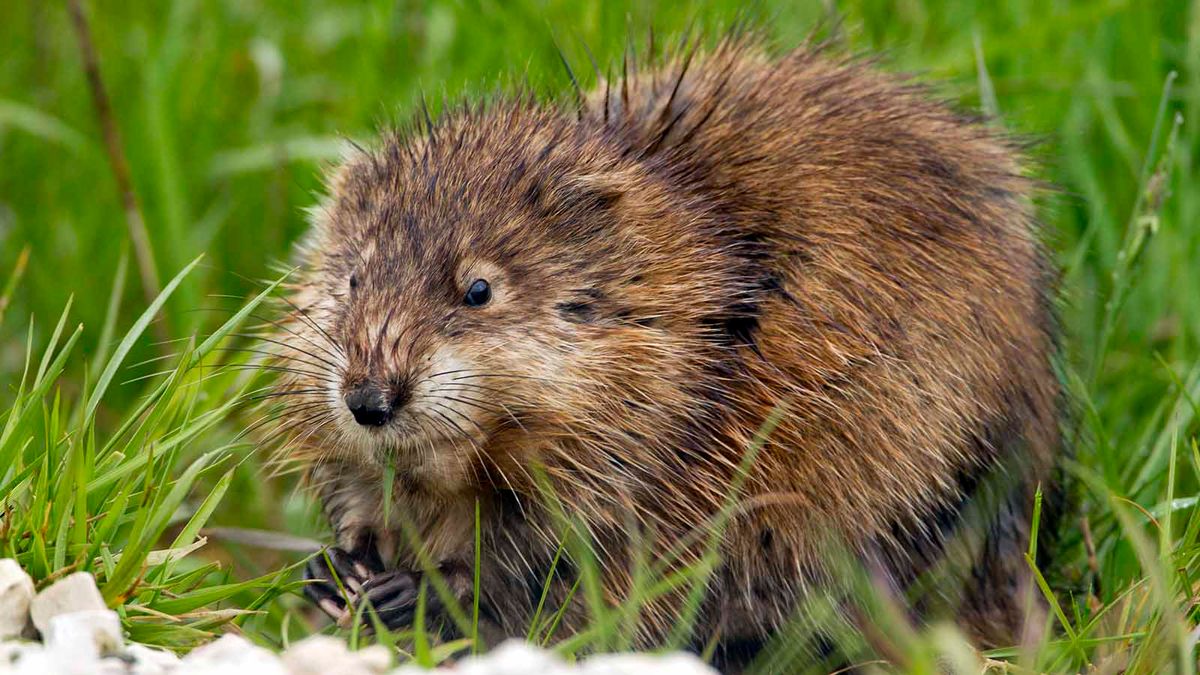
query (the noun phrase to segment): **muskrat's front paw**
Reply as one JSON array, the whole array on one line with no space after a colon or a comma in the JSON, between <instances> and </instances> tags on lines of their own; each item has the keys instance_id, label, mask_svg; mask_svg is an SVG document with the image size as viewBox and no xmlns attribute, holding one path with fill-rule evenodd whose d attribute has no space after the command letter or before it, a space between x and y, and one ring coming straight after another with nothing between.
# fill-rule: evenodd
<instances>
[{"instance_id":1,"label":"muskrat's front paw","mask_svg":"<svg viewBox=\"0 0 1200 675\"><path fill-rule=\"evenodd\" d=\"M356 604L363 603L367 604L361 611L363 626L374 629L375 621L371 613L389 630L398 630L406 628L412 624L418 604L419 577L416 573L400 570L394 570L374 575L363 584L359 593ZM426 612L435 612L440 605L436 598L436 594L429 594L426 598ZM347 622L351 619L347 617L342 621Z\"/></svg>"},{"instance_id":2,"label":"muskrat's front paw","mask_svg":"<svg viewBox=\"0 0 1200 675\"><path fill-rule=\"evenodd\" d=\"M329 547L309 560L305 570L305 579L309 582L305 587L305 595L323 611L338 623L343 623L348 615L347 608L354 604L368 580L383 570L377 556L369 553L352 553L337 547Z\"/></svg>"}]
</instances>

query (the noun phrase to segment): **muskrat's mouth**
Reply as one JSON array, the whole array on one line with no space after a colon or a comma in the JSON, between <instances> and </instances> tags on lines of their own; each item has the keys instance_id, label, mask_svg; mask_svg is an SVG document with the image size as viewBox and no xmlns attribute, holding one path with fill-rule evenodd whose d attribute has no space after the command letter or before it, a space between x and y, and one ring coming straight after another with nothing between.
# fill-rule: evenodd
<instances>
[{"instance_id":1,"label":"muskrat's mouth","mask_svg":"<svg viewBox=\"0 0 1200 675\"><path fill-rule=\"evenodd\" d=\"M398 415L386 424L375 426L365 426L355 423L352 418L342 425L342 435L344 439L364 450L379 456L399 457L411 455L424 456L446 452L453 452L460 446L480 445L483 439L449 430L413 414L406 412Z\"/></svg>"}]
</instances>

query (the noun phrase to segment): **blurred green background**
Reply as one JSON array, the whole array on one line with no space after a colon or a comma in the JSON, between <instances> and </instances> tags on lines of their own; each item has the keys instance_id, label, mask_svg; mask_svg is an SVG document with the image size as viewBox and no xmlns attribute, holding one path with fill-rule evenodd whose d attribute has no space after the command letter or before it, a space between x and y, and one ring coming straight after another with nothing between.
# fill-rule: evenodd
<instances>
[{"instance_id":1,"label":"blurred green background","mask_svg":"<svg viewBox=\"0 0 1200 675\"><path fill-rule=\"evenodd\" d=\"M581 39L604 64L615 62L630 32L640 47L650 24L668 41L694 21L716 33L737 14L740 2L299 2L238 0L127 2L102 0L87 4L103 71L145 214L161 278L167 278L202 251L207 261L170 303L167 315L173 336L199 329L215 320L199 312L208 293L246 293L241 276L261 277L270 261L285 259L318 187L318 161L332 158L339 135L368 140L380 123L409 116L422 88L432 102L487 91L525 77L548 92L569 87L552 45L557 36L581 77L591 78ZM1047 179L1063 191L1045 201L1050 240L1068 268L1065 321L1088 342L1134 202L1161 89L1169 72L1179 72L1170 105L1186 115L1176 184L1193 188L1200 22L1194 2L1015 0L998 3L856 0L845 2L759 2L749 12L763 19L780 50L796 44L830 11L842 17L848 50L882 54L887 68L915 73L967 107L980 107L979 68L986 64L1001 118L1012 130L1032 136ZM126 232L64 2L13 0L0 6L0 269L10 269L24 244L33 249L29 276L9 311L19 316L54 316L73 293L84 325L99 328ZM1153 345L1173 359L1192 353L1200 320L1197 293L1187 293L1197 252L1196 192L1175 189L1116 344L1133 347L1113 359L1148 359ZM0 342L11 346L24 331L22 322L8 321ZM0 371L13 372L22 355L0 351ZM140 295L134 276L125 303L131 314ZM88 331L83 344L95 343L98 331ZM1154 378L1152 361L1142 374Z\"/></svg>"},{"instance_id":2,"label":"blurred green background","mask_svg":"<svg viewBox=\"0 0 1200 675\"><path fill-rule=\"evenodd\" d=\"M746 12L763 24L780 52L800 42L823 18L840 18L843 51L881 55L882 68L912 73L967 109L986 109L1014 132L1027 136L1048 189L1040 204L1048 241L1063 269L1060 307L1065 331L1063 376L1076 400L1076 469L1150 511L1163 498L1169 457L1192 438L1200 377L1196 356L1200 331L1200 186L1195 177L1200 125L1200 2L1183 0L1011 0L993 3L940 0L827 0L823 2L757 2ZM561 2L460 0L369 2L254 0L97 1L85 4L162 283L202 252L206 259L171 299L154 334L177 338L212 329L282 260L305 227L303 209L315 200L322 162L334 159L340 136L369 141L379 125L410 116L423 89L436 110L443 100L480 94L526 79L543 92L563 92L570 86L554 47L556 39L582 79L592 81L585 42L604 68L617 61L629 35L641 49L649 25L665 43L694 22L713 36L737 17L742 2ZM0 400L5 400L21 373L31 320L34 344L42 344L69 297L74 296L72 317L85 325L81 346L60 384L66 397L81 390L90 356L100 344L115 277L123 259L127 270L117 335L143 310L146 300L128 250L127 230L64 1L10 0L0 3L0 280L6 279L26 247L30 263L0 325ZM1104 502L1085 488L1066 528L1058 573L1069 585L1100 575L1103 601L1141 573ZM315 524L286 482L265 481L254 457L243 463L216 523L313 533ZM145 391L142 383L113 388L100 411L100 425L111 424ZM163 349L148 336L136 346L122 380L152 372ZM245 428L246 416L232 418L195 443L197 452ZM1100 562L1091 566L1077 527L1081 513L1090 519ZM235 552L239 563L262 572L277 561ZM1183 477L1174 494L1195 494L1195 479Z\"/></svg>"}]
</instances>

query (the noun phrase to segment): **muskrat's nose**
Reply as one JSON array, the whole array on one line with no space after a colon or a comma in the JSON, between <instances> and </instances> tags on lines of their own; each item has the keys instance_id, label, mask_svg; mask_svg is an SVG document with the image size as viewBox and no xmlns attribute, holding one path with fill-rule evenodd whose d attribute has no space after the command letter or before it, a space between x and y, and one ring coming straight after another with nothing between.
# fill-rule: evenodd
<instances>
[{"instance_id":1,"label":"muskrat's nose","mask_svg":"<svg viewBox=\"0 0 1200 675\"><path fill-rule=\"evenodd\" d=\"M365 426L382 426L390 420L392 411L391 407L384 393L380 388L369 382L365 382L350 390L344 397L345 404L359 424Z\"/></svg>"}]
</instances>

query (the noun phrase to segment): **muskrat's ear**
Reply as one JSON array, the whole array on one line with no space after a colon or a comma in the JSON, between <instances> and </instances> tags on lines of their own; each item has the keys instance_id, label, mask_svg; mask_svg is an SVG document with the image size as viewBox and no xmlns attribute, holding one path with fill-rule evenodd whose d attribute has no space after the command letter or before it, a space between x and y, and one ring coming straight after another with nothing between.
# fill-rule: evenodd
<instances>
[{"instance_id":1,"label":"muskrat's ear","mask_svg":"<svg viewBox=\"0 0 1200 675\"><path fill-rule=\"evenodd\" d=\"M545 196L543 206L549 210L577 213L581 211L601 211L611 209L626 197L631 179L622 172L597 172L599 173L580 174L567 176L555 189Z\"/></svg>"},{"instance_id":2,"label":"muskrat's ear","mask_svg":"<svg viewBox=\"0 0 1200 675\"><path fill-rule=\"evenodd\" d=\"M635 216L645 205L636 188L640 179L633 170L624 169L566 175L551 188L539 197L543 213L557 221L559 225L582 237L587 237L602 234L615 222Z\"/></svg>"},{"instance_id":3,"label":"muskrat's ear","mask_svg":"<svg viewBox=\"0 0 1200 675\"><path fill-rule=\"evenodd\" d=\"M630 178L621 173L604 172L572 176L567 181L567 188L568 198L580 205L589 205L595 208L605 209L616 205L625 195L630 184Z\"/></svg>"}]
</instances>

